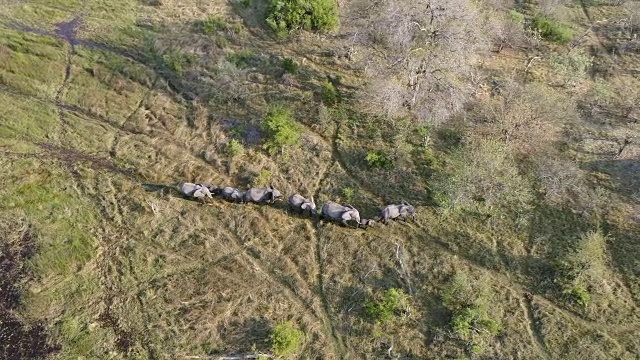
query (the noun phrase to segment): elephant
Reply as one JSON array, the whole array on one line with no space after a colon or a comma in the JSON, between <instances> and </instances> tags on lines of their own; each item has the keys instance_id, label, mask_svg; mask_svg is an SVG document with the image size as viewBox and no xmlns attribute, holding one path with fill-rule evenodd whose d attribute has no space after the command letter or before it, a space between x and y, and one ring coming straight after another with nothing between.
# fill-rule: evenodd
<instances>
[{"instance_id":1,"label":"elephant","mask_svg":"<svg viewBox=\"0 0 640 360\"><path fill-rule=\"evenodd\" d=\"M244 202L244 193L235 188L231 187L223 187L219 192L222 196L224 199L235 202L240 202L240 203Z\"/></svg>"},{"instance_id":2,"label":"elephant","mask_svg":"<svg viewBox=\"0 0 640 360\"><path fill-rule=\"evenodd\" d=\"M283 198L282 194L271 185L267 187L263 187L249 188L244 194L244 201L248 203L252 202L260 204L268 203L273 204L276 200L280 200Z\"/></svg>"},{"instance_id":3,"label":"elephant","mask_svg":"<svg viewBox=\"0 0 640 360\"><path fill-rule=\"evenodd\" d=\"M376 220L372 219L361 219L360 223L360 227L364 228L365 229L369 227L373 227L377 224Z\"/></svg>"},{"instance_id":4,"label":"elephant","mask_svg":"<svg viewBox=\"0 0 640 360\"><path fill-rule=\"evenodd\" d=\"M205 187L209 190L211 194L216 195L221 195L222 191L223 188L219 187L221 186L215 186L208 182L203 182L199 184Z\"/></svg>"},{"instance_id":5,"label":"elephant","mask_svg":"<svg viewBox=\"0 0 640 360\"><path fill-rule=\"evenodd\" d=\"M415 208L407 202L403 201L398 205L394 204L386 206L381 212L380 219L386 226L389 219L393 219L400 218L405 221L410 215L415 222Z\"/></svg>"},{"instance_id":6,"label":"elephant","mask_svg":"<svg viewBox=\"0 0 640 360\"><path fill-rule=\"evenodd\" d=\"M305 211L309 211L312 216L315 217L317 216L317 209L313 197L309 200L298 194L294 194L288 198L289 208L293 210L297 210L301 215Z\"/></svg>"},{"instance_id":7,"label":"elephant","mask_svg":"<svg viewBox=\"0 0 640 360\"><path fill-rule=\"evenodd\" d=\"M340 204L330 201L324 204L323 204L321 212L323 217L335 221L339 221L345 226L349 226L347 222L351 219L357 223L356 227L360 227L360 223L361 221L359 213L360 212L351 205L345 203Z\"/></svg>"},{"instance_id":8,"label":"elephant","mask_svg":"<svg viewBox=\"0 0 640 360\"><path fill-rule=\"evenodd\" d=\"M212 195L208 188L201 184L187 183L181 183L179 186L179 190L184 196L189 197L195 198L200 202L204 203L207 197L212 198Z\"/></svg>"}]
</instances>

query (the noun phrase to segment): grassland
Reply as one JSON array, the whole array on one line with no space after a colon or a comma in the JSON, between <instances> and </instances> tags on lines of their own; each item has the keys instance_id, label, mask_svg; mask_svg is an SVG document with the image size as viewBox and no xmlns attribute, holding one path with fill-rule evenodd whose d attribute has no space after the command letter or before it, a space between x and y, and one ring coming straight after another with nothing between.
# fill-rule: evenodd
<instances>
[{"instance_id":1,"label":"grassland","mask_svg":"<svg viewBox=\"0 0 640 360\"><path fill-rule=\"evenodd\" d=\"M567 3L562 18L577 36L566 46L540 40L540 46L510 48L482 55L472 100L446 123L428 128L408 118L386 119L371 113L356 99L367 82L358 54L367 53L349 40L357 25L346 21L332 34L301 33L284 40L274 37L264 23L263 1L0 0L0 269L1 358L170 359L271 352L270 334L277 325L288 320L306 335L293 359L373 359L397 354L404 359L637 359L640 352L640 71L640 60L619 20L626 16L625 6L593 2ZM283 205L259 206L218 202L205 207L176 195L174 183L201 180L243 188L258 179L269 181L285 194L315 195L316 201L350 201L366 217L374 217L383 204L407 200L417 207L417 221L365 230L351 229L290 214ZM261 121L272 103L289 106L301 130L300 144L272 156L264 151ZM375 322L366 307L390 289L400 289L403 295L389 320ZM391 159L392 167L371 168L365 158L375 151ZM572 71L576 53L589 55L591 63L581 71ZM232 138L243 144L244 153L232 158L226 148ZM468 334L451 324L473 313ZM521 12L530 16L539 4L526 2ZM356 2L344 1L340 12L346 13ZM327 98L328 81L339 96ZM353 58L341 55L345 48L355 49ZM446 293L455 293L454 301L443 300Z\"/></svg>"}]
</instances>

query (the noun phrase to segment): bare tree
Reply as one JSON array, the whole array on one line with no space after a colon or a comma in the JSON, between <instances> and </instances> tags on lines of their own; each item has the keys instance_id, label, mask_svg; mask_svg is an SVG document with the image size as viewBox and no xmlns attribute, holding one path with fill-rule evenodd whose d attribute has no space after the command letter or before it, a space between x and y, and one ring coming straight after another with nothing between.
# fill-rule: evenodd
<instances>
[{"instance_id":1,"label":"bare tree","mask_svg":"<svg viewBox=\"0 0 640 360\"><path fill-rule=\"evenodd\" d=\"M486 22L476 4L469 0L382 0L372 4L368 2L356 4L352 10L360 14L355 22L358 29L361 53L365 54L363 68L371 81L360 97L370 110L391 117L412 116L422 122L441 123L462 108L474 90L468 81L480 54L488 48L488 41L484 30Z\"/></svg>"}]
</instances>

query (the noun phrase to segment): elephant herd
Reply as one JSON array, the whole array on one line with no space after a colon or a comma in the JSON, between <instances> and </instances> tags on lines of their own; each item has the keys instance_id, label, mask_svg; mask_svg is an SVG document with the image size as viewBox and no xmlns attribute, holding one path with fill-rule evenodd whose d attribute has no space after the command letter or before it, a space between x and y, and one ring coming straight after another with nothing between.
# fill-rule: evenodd
<instances>
[{"instance_id":1,"label":"elephant herd","mask_svg":"<svg viewBox=\"0 0 640 360\"><path fill-rule=\"evenodd\" d=\"M264 187L255 187L242 191L232 187L226 187L214 186L206 181L201 183L182 183L178 185L179 192L184 196L205 203L214 196L220 196L227 201L243 203L272 204L277 201L283 201L283 195L271 185ZM415 208L406 201L396 204L387 205L381 212L377 220L361 218L358 209L347 203L340 204L329 200L321 206L320 217L329 220L338 222L348 227L350 221L355 223L357 227L367 228L375 225L379 221L387 225L389 220L400 219L405 221L410 217L415 221ZM317 208L313 198L308 199L297 193L288 197L288 206L290 210L302 214L306 212L314 218L318 216Z\"/></svg>"}]
</instances>

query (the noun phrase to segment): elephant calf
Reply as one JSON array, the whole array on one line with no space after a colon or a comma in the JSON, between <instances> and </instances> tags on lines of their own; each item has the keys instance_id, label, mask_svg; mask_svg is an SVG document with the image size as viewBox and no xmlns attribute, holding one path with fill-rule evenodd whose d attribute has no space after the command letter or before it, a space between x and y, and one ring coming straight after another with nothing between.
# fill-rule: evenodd
<instances>
[{"instance_id":1,"label":"elephant calf","mask_svg":"<svg viewBox=\"0 0 640 360\"><path fill-rule=\"evenodd\" d=\"M373 227L378 223L373 219L361 219L360 223L360 227L364 228L365 229L369 227Z\"/></svg>"},{"instance_id":2,"label":"elephant calf","mask_svg":"<svg viewBox=\"0 0 640 360\"><path fill-rule=\"evenodd\" d=\"M244 193L235 188L231 187L225 187L221 189L220 188L219 192L222 196L225 199L229 201L242 203L243 201L244 203Z\"/></svg>"},{"instance_id":3,"label":"elephant calf","mask_svg":"<svg viewBox=\"0 0 640 360\"><path fill-rule=\"evenodd\" d=\"M212 195L208 188L208 187L201 185L203 184L185 183L181 183L179 186L179 190L184 196L194 198L203 203L204 203L207 197L212 199Z\"/></svg>"},{"instance_id":4,"label":"elephant calf","mask_svg":"<svg viewBox=\"0 0 640 360\"><path fill-rule=\"evenodd\" d=\"M301 215L304 211L308 211L313 217L317 217L317 210L316 205L313 199L313 197L309 200L298 194L294 194L288 198L289 208L296 211Z\"/></svg>"},{"instance_id":5,"label":"elephant calf","mask_svg":"<svg viewBox=\"0 0 640 360\"><path fill-rule=\"evenodd\" d=\"M406 221L409 216L415 221L415 208L404 200L401 204L397 205L393 204L387 206L381 211L380 220L386 225L389 219L395 219L400 218L405 221Z\"/></svg>"}]
</instances>

